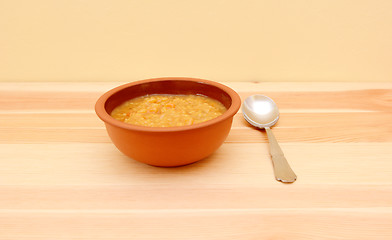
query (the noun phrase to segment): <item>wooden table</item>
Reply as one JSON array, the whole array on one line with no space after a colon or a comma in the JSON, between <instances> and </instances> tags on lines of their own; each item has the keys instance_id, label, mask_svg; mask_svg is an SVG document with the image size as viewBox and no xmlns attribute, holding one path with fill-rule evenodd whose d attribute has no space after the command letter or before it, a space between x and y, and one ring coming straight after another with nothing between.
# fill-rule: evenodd
<instances>
[{"instance_id":1,"label":"wooden table","mask_svg":"<svg viewBox=\"0 0 392 240\"><path fill-rule=\"evenodd\" d=\"M299 177L295 184L283 184L274 180L265 132L254 129L244 121L240 112L235 116L231 132L223 146L209 158L188 166L177 168L158 168L139 163L122 155L109 140L103 124L94 113L94 103L102 93L122 83L11 83L0 83L0 240L27 239L205 239L378 239L392 239L392 83L302 83L236 82L224 83L237 91L242 99L254 93L266 94L276 101L281 111L281 119L273 130L288 160Z\"/></svg>"}]
</instances>

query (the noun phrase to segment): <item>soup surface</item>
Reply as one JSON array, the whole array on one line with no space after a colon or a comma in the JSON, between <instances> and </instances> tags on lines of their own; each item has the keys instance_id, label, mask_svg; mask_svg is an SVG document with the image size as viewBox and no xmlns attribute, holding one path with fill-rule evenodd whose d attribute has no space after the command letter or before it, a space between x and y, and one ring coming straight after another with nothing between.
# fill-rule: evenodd
<instances>
[{"instance_id":1,"label":"soup surface","mask_svg":"<svg viewBox=\"0 0 392 240\"><path fill-rule=\"evenodd\" d=\"M118 120L131 124L152 127L169 127L190 125L203 122L217 117L223 114L227 110L222 103L212 98L201 95L175 95L155 94L153 95L146 95L129 100L117 107L112 111L111 116Z\"/></svg>"}]
</instances>

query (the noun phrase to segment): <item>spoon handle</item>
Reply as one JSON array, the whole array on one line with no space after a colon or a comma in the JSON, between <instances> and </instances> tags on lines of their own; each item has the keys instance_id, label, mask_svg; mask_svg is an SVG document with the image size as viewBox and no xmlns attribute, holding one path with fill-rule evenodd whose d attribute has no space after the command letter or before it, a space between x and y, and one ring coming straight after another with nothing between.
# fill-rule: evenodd
<instances>
[{"instance_id":1,"label":"spoon handle","mask_svg":"<svg viewBox=\"0 0 392 240\"><path fill-rule=\"evenodd\" d=\"M274 172L276 180L286 183L290 183L295 181L297 177L296 175L291 168L286 159L272 131L269 127L265 128L269 140L270 150L270 156L271 154L274 170Z\"/></svg>"}]
</instances>

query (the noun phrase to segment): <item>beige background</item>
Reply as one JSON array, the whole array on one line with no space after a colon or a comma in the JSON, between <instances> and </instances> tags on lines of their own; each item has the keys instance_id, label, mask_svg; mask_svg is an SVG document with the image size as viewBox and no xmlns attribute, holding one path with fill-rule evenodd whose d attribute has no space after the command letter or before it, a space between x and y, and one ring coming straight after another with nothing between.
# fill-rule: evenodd
<instances>
[{"instance_id":1,"label":"beige background","mask_svg":"<svg viewBox=\"0 0 392 240\"><path fill-rule=\"evenodd\" d=\"M206 0L191 1L181 0L105 0L69 0L65 1L47 0L0 0L0 81L130 81L145 78L165 76L181 76L198 77L221 81L392 81L392 0L336 0L310 1Z\"/></svg>"}]
</instances>

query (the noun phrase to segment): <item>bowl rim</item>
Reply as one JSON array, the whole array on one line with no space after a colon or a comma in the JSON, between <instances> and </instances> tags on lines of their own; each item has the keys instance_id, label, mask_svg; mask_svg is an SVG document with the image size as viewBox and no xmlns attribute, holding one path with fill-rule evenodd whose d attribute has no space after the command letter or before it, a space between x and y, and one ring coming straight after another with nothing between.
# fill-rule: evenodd
<instances>
[{"instance_id":1,"label":"bowl rim","mask_svg":"<svg viewBox=\"0 0 392 240\"><path fill-rule=\"evenodd\" d=\"M153 78L142 80L135 81L121 85L110 90L103 94L97 101L95 105L95 111L99 118L104 122L111 125L124 129L143 132L174 132L187 131L201 128L213 125L219 122L225 121L227 119L234 116L238 111L241 105L241 99L237 92L227 86L220 83L214 81L197 78L183 77L163 77L159 78ZM232 100L231 106L221 115L213 119L203 122L195 124L183 126L167 127L154 127L142 126L125 123L112 117L106 110L105 107L106 102L111 96L120 91L126 88L150 82L159 82L161 81L189 81L198 83L203 84L211 85L218 88L222 90L228 94Z\"/></svg>"}]
</instances>

